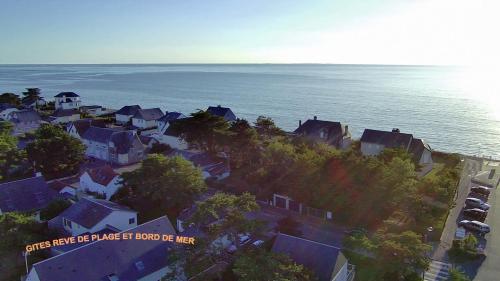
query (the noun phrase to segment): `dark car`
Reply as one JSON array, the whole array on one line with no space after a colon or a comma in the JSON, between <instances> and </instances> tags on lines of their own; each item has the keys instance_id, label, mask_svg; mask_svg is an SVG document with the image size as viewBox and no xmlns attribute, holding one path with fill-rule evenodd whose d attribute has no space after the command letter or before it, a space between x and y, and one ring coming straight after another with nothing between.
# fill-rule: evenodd
<instances>
[{"instance_id":1,"label":"dark car","mask_svg":"<svg viewBox=\"0 0 500 281\"><path fill-rule=\"evenodd\" d=\"M471 209L465 209L463 212L464 216L470 218L477 221L484 222L484 219L485 221L487 215L487 211L478 208L475 208Z\"/></svg>"},{"instance_id":2,"label":"dark car","mask_svg":"<svg viewBox=\"0 0 500 281\"><path fill-rule=\"evenodd\" d=\"M480 186L475 186L471 188L471 192L479 194L486 196L489 196L490 194L490 189L486 187Z\"/></svg>"}]
</instances>

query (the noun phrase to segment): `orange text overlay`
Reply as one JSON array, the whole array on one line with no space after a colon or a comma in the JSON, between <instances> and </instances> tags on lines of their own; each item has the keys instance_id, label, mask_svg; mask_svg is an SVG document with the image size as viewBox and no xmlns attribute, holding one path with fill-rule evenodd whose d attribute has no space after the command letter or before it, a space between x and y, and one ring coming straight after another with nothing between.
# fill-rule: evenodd
<instances>
[{"instance_id":1,"label":"orange text overlay","mask_svg":"<svg viewBox=\"0 0 500 281\"><path fill-rule=\"evenodd\" d=\"M94 234L90 234L64 238L54 239L50 241L45 241L32 244L26 246L25 250L28 252L45 249L52 247L74 244L79 243L86 243L96 241L101 241L105 240L110 241L131 240L152 241L157 241L172 242L184 244L189 244L194 245L195 241L195 237L180 236L169 234L147 233L126 233Z\"/></svg>"}]
</instances>

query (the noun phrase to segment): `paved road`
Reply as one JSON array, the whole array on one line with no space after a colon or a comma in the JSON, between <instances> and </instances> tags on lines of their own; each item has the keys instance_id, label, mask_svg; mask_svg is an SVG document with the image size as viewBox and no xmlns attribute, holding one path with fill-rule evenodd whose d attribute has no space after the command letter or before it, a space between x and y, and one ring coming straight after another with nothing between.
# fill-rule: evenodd
<instances>
[{"instance_id":1,"label":"paved road","mask_svg":"<svg viewBox=\"0 0 500 281\"><path fill-rule=\"evenodd\" d=\"M487 242L485 252L487 256L480 266L474 279L473 280L481 281L500 280L500 191L497 187L490 196L489 201L491 208L488 213L486 223L490 225L492 231L486 237ZM497 169L496 173L500 173L500 169Z\"/></svg>"}]
</instances>

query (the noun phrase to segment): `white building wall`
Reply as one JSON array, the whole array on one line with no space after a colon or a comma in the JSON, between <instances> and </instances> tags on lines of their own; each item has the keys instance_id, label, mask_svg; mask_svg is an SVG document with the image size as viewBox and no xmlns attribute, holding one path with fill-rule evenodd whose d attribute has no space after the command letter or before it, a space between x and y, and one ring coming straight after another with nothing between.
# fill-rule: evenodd
<instances>
[{"instance_id":1,"label":"white building wall","mask_svg":"<svg viewBox=\"0 0 500 281\"><path fill-rule=\"evenodd\" d=\"M132 116L130 115L115 114L115 119L117 123L125 123L129 122Z\"/></svg>"},{"instance_id":2,"label":"white building wall","mask_svg":"<svg viewBox=\"0 0 500 281\"><path fill-rule=\"evenodd\" d=\"M348 264L346 261L345 263L337 274L336 276L333 276L332 281L347 281L348 275Z\"/></svg>"},{"instance_id":3,"label":"white building wall","mask_svg":"<svg viewBox=\"0 0 500 281\"><path fill-rule=\"evenodd\" d=\"M127 229L132 228L137 226L137 213L133 212L125 211L114 211L100 222L90 229L90 232L93 233L97 232L103 229L108 225L110 225L122 231ZM129 219L134 218L134 223L129 224Z\"/></svg>"},{"instance_id":4,"label":"white building wall","mask_svg":"<svg viewBox=\"0 0 500 281\"><path fill-rule=\"evenodd\" d=\"M424 149L423 153L422 154L421 158L419 162L419 164L429 164L433 162L432 158L432 154L430 150Z\"/></svg>"},{"instance_id":5,"label":"white building wall","mask_svg":"<svg viewBox=\"0 0 500 281\"><path fill-rule=\"evenodd\" d=\"M100 184L93 181L90 176L86 171L80 178L80 185L79 190L83 192L89 191L92 192L96 192L102 194L106 196L106 200L109 200L116 192L121 186L120 182L120 178L121 177L117 176L106 186L104 186Z\"/></svg>"},{"instance_id":6,"label":"white building wall","mask_svg":"<svg viewBox=\"0 0 500 281\"><path fill-rule=\"evenodd\" d=\"M155 127L156 125L156 120L148 120L148 121L143 119L133 118L132 119L132 125L137 127L140 128L148 128Z\"/></svg>"}]
</instances>

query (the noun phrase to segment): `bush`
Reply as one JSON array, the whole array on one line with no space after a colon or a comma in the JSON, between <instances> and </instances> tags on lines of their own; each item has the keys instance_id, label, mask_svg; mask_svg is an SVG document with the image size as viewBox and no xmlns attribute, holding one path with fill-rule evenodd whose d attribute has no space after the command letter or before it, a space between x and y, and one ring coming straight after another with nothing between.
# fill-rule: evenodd
<instances>
[{"instance_id":1,"label":"bush","mask_svg":"<svg viewBox=\"0 0 500 281\"><path fill-rule=\"evenodd\" d=\"M40 219L43 220L49 220L55 217L70 206L71 206L71 203L67 200L60 199L52 202L45 208L40 212Z\"/></svg>"}]
</instances>

